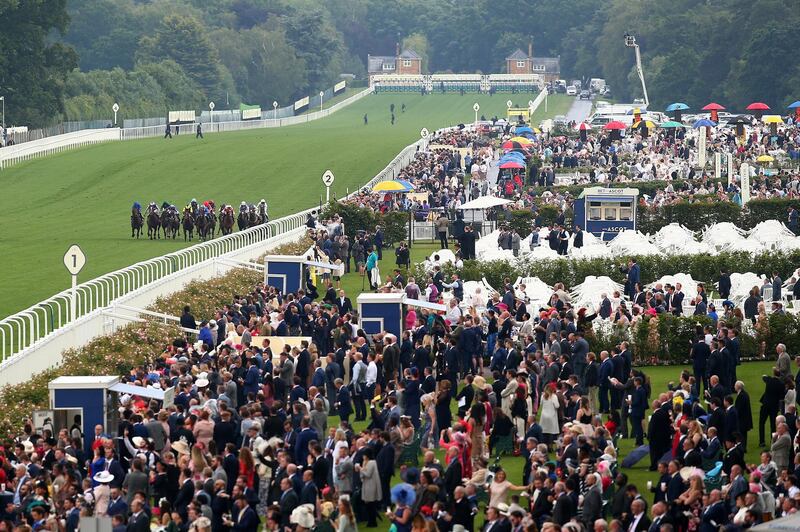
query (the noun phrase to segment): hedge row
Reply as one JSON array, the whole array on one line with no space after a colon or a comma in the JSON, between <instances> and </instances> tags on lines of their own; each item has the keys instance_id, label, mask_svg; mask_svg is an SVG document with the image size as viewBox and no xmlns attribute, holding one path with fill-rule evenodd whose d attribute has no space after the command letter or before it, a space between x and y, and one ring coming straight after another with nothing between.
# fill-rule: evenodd
<instances>
[{"instance_id":1,"label":"hedge row","mask_svg":"<svg viewBox=\"0 0 800 532\"><path fill-rule=\"evenodd\" d=\"M652 283L664 276L685 273L697 281L709 284L717 282L722 269L731 272L752 272L758 274L769 274L775 270L785 276L796 269L800 261L800 251L763 253L753 255L744 252L722 253L715 255L652 255L636 257L641 271L642 284ZM485 277L493 287L501 286L504 278L537 277L549 285L561 282L570 287L580 284L590 275L606 275L618 282L624 282L624 274L620 272L619 266L627 261L628 256L615 258L577 259L566 258L544 261L530 261L520 260L513 263L504 260L487 262L479 261L465 261L461 274L465 280L479 280Z\"/></svg>"}]
</instances>

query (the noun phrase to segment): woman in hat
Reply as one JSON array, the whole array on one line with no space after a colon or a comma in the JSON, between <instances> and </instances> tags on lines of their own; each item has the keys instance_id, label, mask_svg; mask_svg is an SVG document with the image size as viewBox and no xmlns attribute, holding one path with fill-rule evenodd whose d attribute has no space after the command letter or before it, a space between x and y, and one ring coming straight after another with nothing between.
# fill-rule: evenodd
<instances>
[{"instance_id":1,"label":"woman in hat","mask_svg":"<svg viewBox=\"0 0 800 532\"><path fill-rule=\"evenodd\" d=\"M356 470L359 474L362 482L362 490L361 497L366 507L366 511L368 518L368 527L377 527L377 523L376 519L378 511L378 503L383 499L381 484L376 463L373 458L373 454L371 449L365 449L363 456L363 463L360 465L356 465Z\"/></svg>"},{"instance_id":2,"label":"woman in hat","mask_svg":"<svg viewBox=\"0 0 800 532\"><path fill-rule=\"evenodd\" d=\"M545 439L545 443L550 446L555 438L560 432L558 420L558 415L559 401L557 396L554 392L552 383L545 386L541 402L541 415L540 424Z\"/></svg>"},{"instance_id":3,"label":"woman in hat","mask_svg":"<svg viewBox=\"0 0 800 532\"><path fill-rule=\"evenodd\" d=\"M338 526L336 532L358 532L356 521L352 508L349 497L343 496L339 498L338 509L339 516L337 522Z\"/></svg>"}]
</instances>

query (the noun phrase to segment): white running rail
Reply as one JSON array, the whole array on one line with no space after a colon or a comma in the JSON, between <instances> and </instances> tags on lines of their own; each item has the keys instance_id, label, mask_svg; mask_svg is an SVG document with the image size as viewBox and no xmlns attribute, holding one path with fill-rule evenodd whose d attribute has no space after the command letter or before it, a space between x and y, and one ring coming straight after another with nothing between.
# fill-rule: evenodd
<instances>
[{"instance_id":1,"label":"white running rail","mask_svg":"<svg viewBox=\"0 0 800 532\"><path fill-rule=\"evenodd\" d=\"M20 162L100 142L135 139L162 136L165 132L165 125L159 126L121 129L113 128L86 130L48 137L42 139L0 148L0 170ZM370 87L323 110L275 120L263 120L224 122L203 125L203 133L236 131L250 129L280 127L304 123L326 117L372 93L374 89ZM196 124L181 124L179 134L188 135L194 134Z\"/></svg>"},{"instance_id":2,"label":"white running rail","mask_svg":"<svg viewBox=\"0 0 800 532\"><path fill-rule=\"evenodd\" d=\"M71 290L65 290L20 312L0 320L0 386L27 381L32 375L58 364L64 350L81 346L97 336L113 332L116 328L129 322L115 318L123 313L115 310L117 304L138 308L146 308L158 298L178 291L191 281L208 279L234 269L236 261L250 261L258 258L272 248L295 240L304 234L308 215L314 208L274 220L266 224L195 245L163 256L155 257L77 285L77 316L69 317ZM412 161L416 152L427 147L427 140L420 140L406 147L380 172L363 186L371 188L376 182L395 178L401 170Z\"/></svg>"}]
</instances>

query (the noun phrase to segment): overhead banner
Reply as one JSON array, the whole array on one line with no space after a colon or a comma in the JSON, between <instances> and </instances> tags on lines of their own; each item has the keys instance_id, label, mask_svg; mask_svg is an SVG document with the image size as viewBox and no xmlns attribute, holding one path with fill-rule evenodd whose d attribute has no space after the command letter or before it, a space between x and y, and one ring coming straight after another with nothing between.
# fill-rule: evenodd
<instances>
[{"instance_id":1,"label":"overhead banner","mask_svg":"<svg viewBox=\"0 0 800 532\"><path fill-rule=\"evenodd\" d=\"M188 110L186 111L170 111L168 118L170 123L195 122L195 110Z\"/></svg>"},{"instance_id":2,"label":"overhead banner","mask_svg":"<svg viewBox=\"0 0 800 532\"><path fill-rule=\"evenodd\" d=\"M334 86L334 94L338 94L345 90L346 86L346 81L341 81Z\"/></svg>"},{"instance_id":3,"label":"overhead banner","mask_svg":"<svg viewBox=\"0 0 800 532\"><path fill-rule=\"evenodd\" d=\"M294 108L295 112L303 111L304 110L308 108L309 104L309 97L307 96L299 100L294 103Z\"/></svg>"}]
</instances>

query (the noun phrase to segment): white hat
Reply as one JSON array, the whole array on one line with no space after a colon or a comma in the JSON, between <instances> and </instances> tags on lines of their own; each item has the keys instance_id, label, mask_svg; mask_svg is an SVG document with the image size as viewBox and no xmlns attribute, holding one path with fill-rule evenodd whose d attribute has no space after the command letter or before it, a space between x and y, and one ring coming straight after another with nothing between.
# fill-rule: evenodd
<instances>
[{"instance_id":1,"label":"white hat","mask_svg":"<svg viewBox=\"0 0 800 532\"><path fill-rule=\"evenodd\" d=\"M34 444L30 441L26 440L21 442L24 448L24 452L27 454L31 454L35 452L35 448Z\"/></svg>"},{"instance_id":2,"label":"white hat","mask_svg":"<svg viewBox=\"0 0 800 532\"><path fill-rule=\"evenodd\" d=\"M114 475L109 472L104 470L94 475L93 480L96 482L104 484L109 483L114 480Z\"/></svg>"},{"instance_id":3,"label":"white hat","mask_svg":"<svg viewBox=\"0 0 800 532\"><path fill-rule=\"evenodd\" d=\"M204 388L208 386L209 385L209 381L208 380L204 378L200 378L195 383L198 388Z\"/></svg>"},{"instance_id":4,"label":"white hat","mask_svg":"<svg viewBox=\"0 0 800 532\"><path fill-rule=\"evenodd\" d=\"M501 502L495 506L496 510L501 514L499 515L508 516L509 514L509 508L508 504Z\"/></svg>"},{"instance_id":5,"label":"white hat","mask_svg":"<svg viewBox=\"0 0 800 532\"><path fill-rule=\"evenodd\" d=\"M200 379L207 379L208 377L208 372L204 372L206 371L198 373L197 378Z\"/></svg>"},{"instance_id":6,"label":"white hat","mask_svg":"<svg viewBox=\"0 0 800 532\"><path fill-rule=\"evenodd\" d=\"M145 438L139 436L135 436L132 439L133 443L136 447L140 447L146 442Z\"/></svg>"},{"instance_id":7,"label":"white hat","mask_svg":"<svg viewBox=\"0 0 800 532\"><path fill-rule=\"evenodd\" d=\"M178 440L170 444L172 450L179 454L189 455L190 453L188 444L183 440Z\"/></svg>"},{"instance_id":8,"label":"white hat","mask_svg":"<svg viewBox=\"0 0 800 532\"><path fill-rule=\"evenodd\" d=\"M304 504L295 508L292 512L290 518L290 523L295 524L301 527L309 529L313 528L315 524L314 511L314 507L310 504Z\"/></svg>"}]
</instances>

